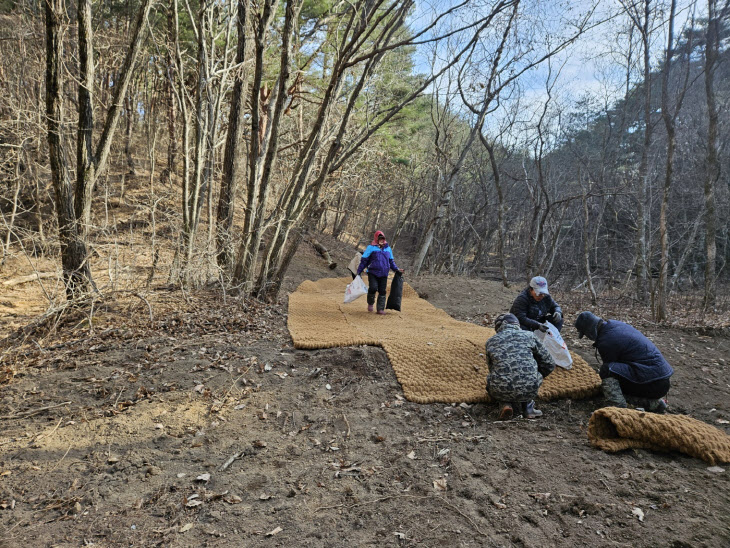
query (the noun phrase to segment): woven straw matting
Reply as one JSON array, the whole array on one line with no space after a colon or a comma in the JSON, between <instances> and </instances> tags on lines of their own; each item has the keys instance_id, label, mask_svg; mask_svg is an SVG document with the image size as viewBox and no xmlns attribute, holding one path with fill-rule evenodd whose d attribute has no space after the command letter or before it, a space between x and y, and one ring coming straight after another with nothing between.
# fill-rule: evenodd
<instances>
[{"instance_id":1,"label":"woven straw matting","mask_svg":"<svg viewBox=\"0 0 730 548\"><path fill-rule=\"evenodd\" d=\"M609 452L615 452L631 448L642 448L663 451L677 451L706 461L713 465L722 462L730 462L730 436L717 428L687 416L679 415L660 415L633 410L613 407L607 407L595 411L590 418L588 429L588 436L593 446Z\"/></svg>"},{"instance_id":2,"label":"woven straw matting","mask_svg":"<svg viewBox=\"0 0 730 548\"><path fill-rule=\"evenodd\" d=\"M486 390L487 368L483 350L486 340L494 334L494 330L464 322L459 322L421 298L408 284L404 284L401 313L389 309L385 316L367 312L365 299L361 298L350 304L342 303L348 278L329 279L314 282L305 280L289 298L288 327L296 348L313 349L362 345L382 346L386 352L407 399L418 403L489 402ZM544 381L539 393L540 399L549 400L563 397L582 398L595 394L600 386L600 378L581 357L573 354L573 367L570 371L559 368Z\"/></svg>"}]
</instances>

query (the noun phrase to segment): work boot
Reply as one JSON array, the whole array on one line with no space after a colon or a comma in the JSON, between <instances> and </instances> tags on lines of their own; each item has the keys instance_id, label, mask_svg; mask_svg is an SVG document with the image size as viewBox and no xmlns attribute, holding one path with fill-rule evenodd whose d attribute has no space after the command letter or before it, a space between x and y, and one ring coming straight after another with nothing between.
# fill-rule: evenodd
<instances>
[{"instance_id":1,"label":"work boot","mask_svg":"<svg viewBox=\"0 0 730 548\"><path fill-rule=\"evenodd\" d=\"M666 400L661 398L657 399L631 397L630 399L632 404L635 406L636 410L650 412L658 414L665 414L668 407Z\"/></svg>"},{"instance_id":2,"label":"work boot","mask_svg":"<svg viewBox=\"0 0 730 548\"><path fill-rule=\"evenodd\" d=\"M659 398L651 402L647 408L648 411L658 414L665 414L668 408L668 404L665 398Z\"/></svg>"},{"instance_id":3,"label":"work boot","mask_svg":"<svg viewBox=\"0 0 730 548\"><path fill-rule=\"evenodd\" d=\"M502 421L511 420L513 416L513 406L509 403L503 403L498 417L498 420Z\"/></svg>"},{"instance_id":4,"label":"work boot","mask_svg":"<svg viewBox=\"0 0 730 548\"><path fill-rule=\"evenodd\" d=\"M626 400L621 389L620 383L618 379L614 377L608 377L602 380L602 392L609 405L621 408L626 408L627 404Z\"/></svg>"},{"instance_id":5,"label":"work boot","mask_svg":"<svg viewBox=\"0 0 730 548\"><path fill-rule=\"evenodd\" d=\"M523 417L529 419L533 419L543 416L543 411L534 408L535 403L533 399L531 401L523 403Z\"/></svg>"},{"instance_id":6,"label":"work boot","mask_svg":"<svg viewBox=\"0 0 730 548\"><path fill-rule=\"evenodd\" d=\"M372 304L368 304L368 312L373 312L374 310L374 305Z\"/></svg>"},{"instance_id":7,"label":"work boot","mask_svg":"<svg viewBox=\"0 0 730 548\"><path fill-rule=\"evenodd\" d=\"M380 314L385 314L386 296L384 295L378 295L377 300L377 313Z\"/></svg>"}]
</instances>

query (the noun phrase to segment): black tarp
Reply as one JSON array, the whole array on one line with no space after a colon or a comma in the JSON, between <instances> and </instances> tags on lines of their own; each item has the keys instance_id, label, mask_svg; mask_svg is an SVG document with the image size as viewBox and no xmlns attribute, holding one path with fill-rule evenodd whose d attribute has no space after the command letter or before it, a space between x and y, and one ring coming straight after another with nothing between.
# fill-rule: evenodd
<instances>
[{"instance_id":1,"label":"black tarp","mask_svg":"<svg viewBox=\"0 0 730 548\"><path fill-rule=\"evenodd\" d=\"M386 305L386 309L392 309L397 311L401 311L401 304L403 288L403 277L400 272L396 272L391 284L391 286Z\"/></svg>"}]
</instances>

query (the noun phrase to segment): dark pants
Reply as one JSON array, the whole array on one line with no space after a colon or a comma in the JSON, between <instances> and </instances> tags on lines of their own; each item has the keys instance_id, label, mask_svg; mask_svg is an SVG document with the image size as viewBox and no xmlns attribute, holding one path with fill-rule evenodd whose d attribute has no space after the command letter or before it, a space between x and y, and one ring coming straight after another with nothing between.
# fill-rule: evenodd
<instances>
[{"instance_id":1,"label":"dark pants","mask_svg":"<svg viewBox=\"0 0 730 548\"><path fill-rule=\"evenodd\" d=\"M367 301L368 305L373 305L376 299L375 294L378 293L377 304L377 310L380 311L385 310L387 285L388 276L377 276L368 272L369 290L368 288Z\"/></svg>"},{"instance_id":2,"label":"dark pants","mask_svg":"<svg viewBox=\"0 0 730 548\"><path fill-rule=\"evenodd\" d=\"M600 369L599 374L602 379L609 377L613 377L618 380L622 391L625 396L652 399L658 399L666 396L670 388L670 379L668 378L658 380L647 383L639 384L632 382L625 378L610 372L605 364Z\"/></svg>"}]
</instances>

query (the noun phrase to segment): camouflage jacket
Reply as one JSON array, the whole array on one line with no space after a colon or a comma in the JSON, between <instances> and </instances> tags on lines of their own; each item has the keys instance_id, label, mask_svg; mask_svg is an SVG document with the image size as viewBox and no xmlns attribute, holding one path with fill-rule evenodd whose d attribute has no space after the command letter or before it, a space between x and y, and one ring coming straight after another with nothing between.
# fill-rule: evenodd
<instances>
[{"instance_id":1,"label":"camouflage jacket","mask_svg":"<svg viewBox=\"0 0 730 548\"><path fill-rule=\"evenodd\" d=\"M487 380L487 390L491 398L498 401L528 401L535 398L544 377L550 374L556 366L554 360L542 344L535 338L531 332L521 330L519 325L515 324L503 323L498 332L486 342L487 361L489 369Z\"/></svg>"}]
</instances>

